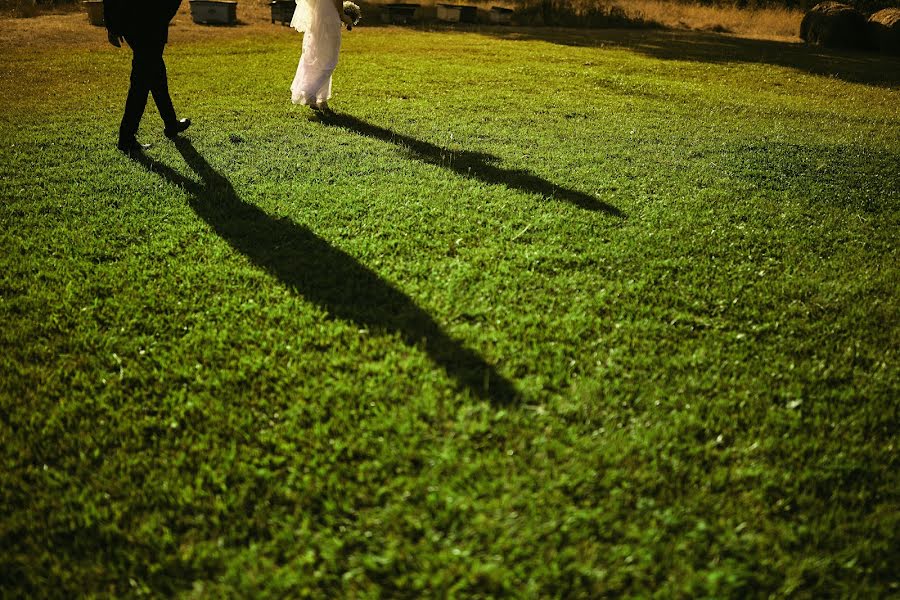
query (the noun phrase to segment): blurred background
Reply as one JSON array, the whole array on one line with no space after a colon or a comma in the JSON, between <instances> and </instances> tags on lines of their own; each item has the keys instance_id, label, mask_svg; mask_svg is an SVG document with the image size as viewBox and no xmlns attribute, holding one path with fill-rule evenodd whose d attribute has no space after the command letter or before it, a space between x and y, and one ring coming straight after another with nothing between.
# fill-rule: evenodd
<instances>
[{"instance_id":1,"label":"blurred background","mask_svg":"<svg viewBox=\"0 0 900 600\"><path fill-rule=\"evenodd\" d=\"M709 31L765 38L797 38L804 12L818 4L820 0L490 0L461 2L464 6L476 7L477 13L476 24L498 23L498 19L492 19L491 8L496 7L512 10L502 18L511 25L603 28L610 27L655 27ZM28 18L40 15L84 11L86 3L79 0L0 0L0 17ZM271 22L274 3L269 0L238 0L237 21L244 24ZM390 2L382 1L359 2L365 14L364 25L376 25L391 21L383 7ZM422 24L440 23L439 3L425 0L416 4L415 22ZM897 0L849 0L845 3L869 15L881 9L900 6ZM181 10L188 12L189 1L184 1Z\"/></svg>"}]
</instances>

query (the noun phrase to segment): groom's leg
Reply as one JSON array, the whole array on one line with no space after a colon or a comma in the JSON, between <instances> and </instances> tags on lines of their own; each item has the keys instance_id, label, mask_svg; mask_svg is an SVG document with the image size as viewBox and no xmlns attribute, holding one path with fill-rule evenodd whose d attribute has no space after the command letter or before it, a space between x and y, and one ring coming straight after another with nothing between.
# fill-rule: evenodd
<instances>
[{"instance_id":1,"label":"groom's leg","mask_svg":"<svg viewBox=\"0 0 900 600\"><path fill-rule=\"evenodd\" d=\"M168 86L166 69L163 57L164 45L160 45L154 49L152 60L152 71L153 75L150 84L150 89L162 119L166 128L172 127L175 123L177 119L175 110L170 95Z\"/></svg>"},{"instance_id":2,"label":"groom's leg","mask_svg":"<svg viewBox=\"0 0 900 600\"><path fill-rule=\"evenodd\" d=\"M139 44L132 44L133 56L130 83L123 116L120 126L119 135L120 142L133 140L138 130L140 121L145 109L150 87L149 81L150 65L145 49Z\"/></svg>"}]
</instances>

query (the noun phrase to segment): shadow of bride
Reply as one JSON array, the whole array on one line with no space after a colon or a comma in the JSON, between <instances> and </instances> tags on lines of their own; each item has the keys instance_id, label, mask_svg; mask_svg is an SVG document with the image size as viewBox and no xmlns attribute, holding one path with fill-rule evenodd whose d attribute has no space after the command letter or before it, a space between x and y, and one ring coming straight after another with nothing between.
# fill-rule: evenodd
<instances>
[{"instance_id":1,"label":"shadow of bride","mask_svg":"<svg viewBox=\"0 0 900 600\"><path fill-rule=\"evenodd\" d=\"M617 217L625 216L619 209L586 193L558 186L525 170L514 170L504 169L497 166L498 159L490 154L470 151L456 151L403 135L343 113L328 113L318 116L322 123L331 126L341 127L367 137L377 139L406 148L414 159L448 169L460 175L494 185L501 184L520 191L563 200L583 209L594 211L601 211Z\"/></svg>"},{"instance_id":2,"label":"shadow of bride","mask_svg":"<svg viewBox=\"0 0 900 600\"><path fill-rule=\"evenodd\" d=\"M199 183L144 155L134 157L146 169L183 188L191 195L190 206L218 235L257 266L271 274L292 291L327 311L330 316L354 322L361 327L400 335L406 344L420 348L455 381L479 397L500 404L509 404L518 397L515 386L475 352L445 333L432 317L410 298L345 252L334 247L307 228L285 218L272 217L259 208L241 200L228 179L216 171L185 138L174 142L187 164L201 178Z\"/></svg>"}]
</instances>

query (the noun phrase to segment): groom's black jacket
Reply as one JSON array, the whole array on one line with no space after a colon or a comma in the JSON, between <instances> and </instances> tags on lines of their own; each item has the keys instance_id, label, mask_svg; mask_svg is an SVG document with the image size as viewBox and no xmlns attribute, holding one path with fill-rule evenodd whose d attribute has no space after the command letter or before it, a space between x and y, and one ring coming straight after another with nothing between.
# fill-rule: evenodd
<instances>
[{"instance_id":1,"label":"groom's black jacket","mask_svg":"<svg viewBox=\"0 0 900 600\"><path fill-rule=\"evenodd\" d=\"M135 43L158 44L166 44L168 37L168 25L180 6L181 0L104 0L104 16L107 29L115 35L125 36L131 46Z\"/></svg>"}]
</instances>

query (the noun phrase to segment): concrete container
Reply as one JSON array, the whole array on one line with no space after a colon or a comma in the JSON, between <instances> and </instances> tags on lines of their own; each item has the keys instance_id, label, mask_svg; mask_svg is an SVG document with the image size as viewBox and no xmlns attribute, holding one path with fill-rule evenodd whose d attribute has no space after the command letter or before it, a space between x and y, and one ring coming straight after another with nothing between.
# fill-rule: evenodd
<instances>
[{"instance_id":1,"label":"concrete container","mask_svg":"<svg viewBox=\"0 0 900 600\"><path fill-rule=\"evenodd\" d=\"M211 24L234 25L237 21L236 13L238 1L233 0L190 0L190 6L192 18L195 23L206 24Z\"/></svg>"}]
</instances>

